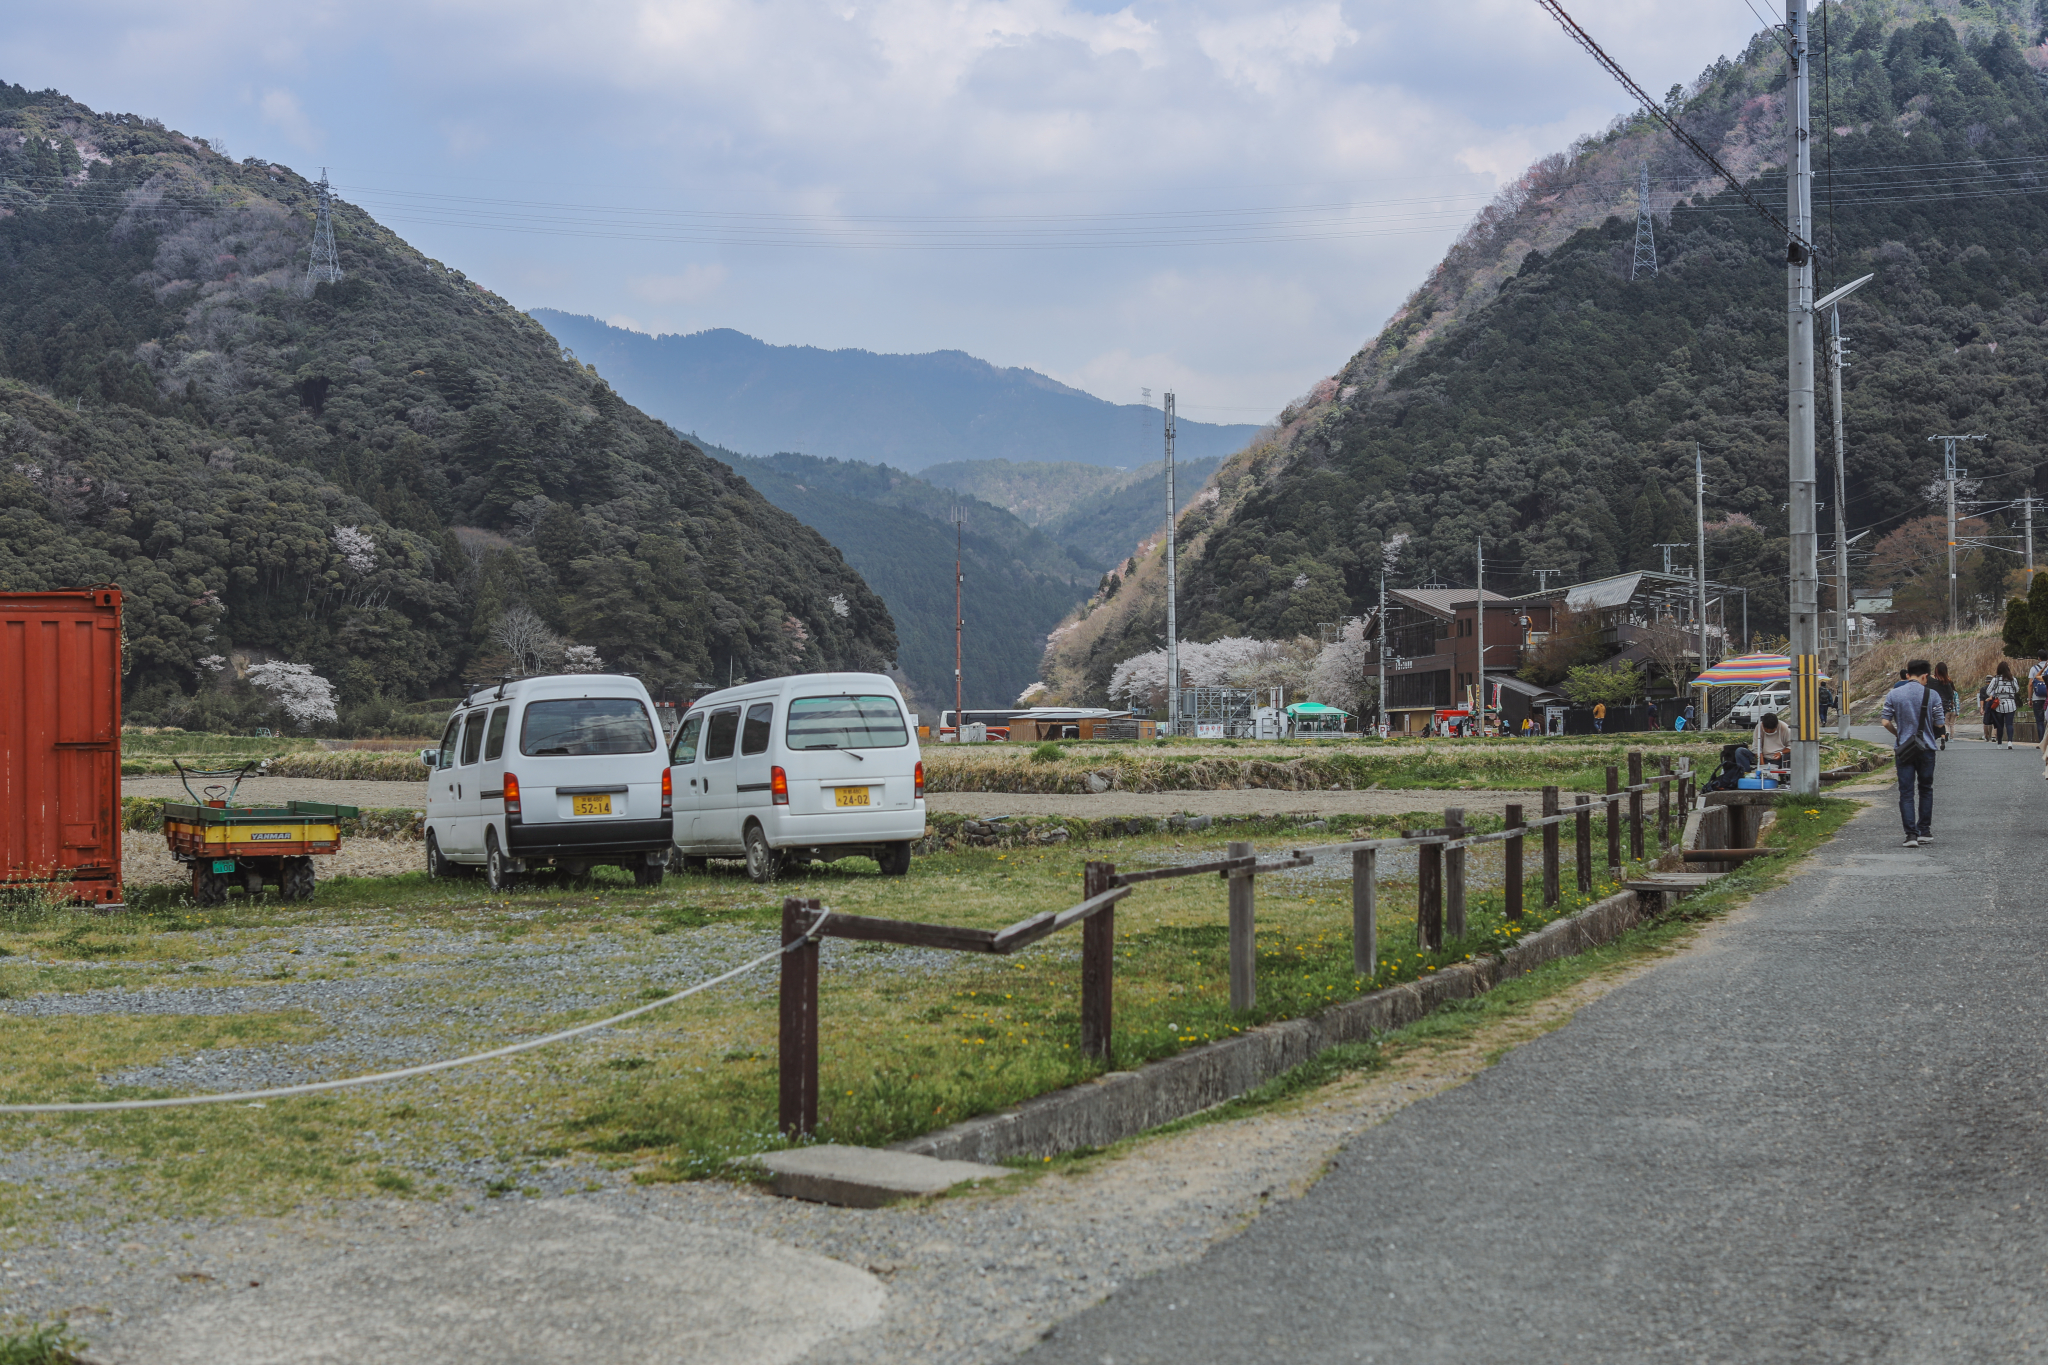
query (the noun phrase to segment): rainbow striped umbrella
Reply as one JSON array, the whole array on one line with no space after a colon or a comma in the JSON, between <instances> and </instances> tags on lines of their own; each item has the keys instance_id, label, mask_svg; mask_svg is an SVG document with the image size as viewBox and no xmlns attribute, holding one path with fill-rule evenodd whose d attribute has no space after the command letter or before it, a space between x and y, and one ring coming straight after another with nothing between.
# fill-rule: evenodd
<instances>
[{"instance_id":1,"label":"rainbow striped umbrella","mask_svg":"<svg viewBox=\"0 0 2048 1365\"><path fill-rule=\"evenodd\" d=\"M1760 653L1726 659L1705 670L1692 680L1691 686L1756 685L1789 681L1792 675L1792 662L1788 654ZM1828 676L1824 673L1819 676L1826 681Z\"/></svg>"}]
</instances>

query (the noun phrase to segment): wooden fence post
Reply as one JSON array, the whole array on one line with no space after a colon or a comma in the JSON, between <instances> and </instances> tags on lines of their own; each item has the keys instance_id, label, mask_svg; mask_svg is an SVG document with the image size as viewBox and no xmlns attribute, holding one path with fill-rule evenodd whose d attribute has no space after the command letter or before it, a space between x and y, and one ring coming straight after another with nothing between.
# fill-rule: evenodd
<instances>
[{"instance_id":1,"label":"wooden fence post","mask_svg":"<svg viewBox=\"0 0 2048 1365\"><path fill-rule=\"evenodd\" d=\"M1629 797L1630 841L1630 855L1632 860L1641 861L1645 855L1644 838L1644 793L1640 790L1631 790ZM1631 751L1628 755L1628 781L1631 788L1640 788L1644 780L1643 757L1641 751Z\"/></svg>"},{"instance_id":2,"label":"wooden fence post","mask_svg":"<svg viewBox=\"0 0 2048 1365\"><path fill-rule=\"evenodd\" d=\"M1524 840L1519 834L1506 840L1505 859L1505 917L1512 921L1522 918L1524 906L1523 868ZM1518 804L1508 804L1505 809L1505 826L1514 831L1523 827L1523 807Z\"/></svg>"},{"instance_id":3,"label":"wooden fence post","mask_svg":"<svg viewBox=\"0 0 2048 1365\"><path fill-rule=\"evenodd\" d=\"M1560 825L1547 823L1542 830L1543 874L1542 896L1544 909L1555 907L1561 895L1560 874ZM1546 819L1560 814L1559 787L1547 786L1542 789L1541 816Z\"/></svg>"},{"instance_id":4,"label":"wooden fence post","mask_svg":"<svg viewBox=\"0 0 2048 1365\"><path fill-rule=\"evenodd\" d=\"M793 1139L815 1132L818 1119L819 1076L818 1011L819 944L814 940L782 955L780 978L779 1067L780 1091L779 1120L781 1132ZM786 897L783 904L782 942L786 946L802 939L822 908L820 901Z\"/></svg>"},{"instance_id":5,"label":"wooden fence post","mask_svg":"<svg viewBox=\"0 0 2048 1365\"><path fill-rule=\"evenodd\" d=\"M1672 760L1668 754L1659 758L1658 811L1658 838L1660 850L1668 850L1671 844L1671 784Z\"/></svg>"},{"instance_id":6,"label":"wooden fence post","mask_svg":"<svg viewBox=\"0 0 2048 1365\"><path fill-rule=\"evenodd\" d=\"M1081 1047L1084 1055L1102 1061L1106 1066L1113 1064L1111 1044L1115 926L1115 908L1113 904L1095 912L1082 926L1081 1010ZM1088 861L1084 868L1083 900L1087 900L1112 889L1115 867L1108 862Z\"/></svg>"},{"instance_id":7,"label":"wooden fence post","mask_svg":"<svg viewBox=\"0 0 2048 1365\"><path fill-rule=\"evenodd\" d=\"M1576 876L1578 889L1583 893L1590 893L1592 886L1591 804L1589 796L1579 793L1576 799Z\"/></svg>"},{"instance_id":8,"label":"wooden fence post","mask_svg":"<svg viewBox=\"0 0 2048 1365\"><path fill-rule=\"evenodd\" d=\"M1250 1010L1256 1001L1255 921L1254 878L1248 871L1232 871L1228 878L1228 932L1230 955L1230 1005L1233 1010ZM1226 857L1233 859L1253 856L1253 848L1249 842L1229 842Z\"/></svg>"},{"instance_id":9,"label":"wooden fence post","mask_svg":"<svg viewBox=\"0 0 2048 1365\"><path fill-rule=\"evenodd\" d=\"M1605 769L1607 801L1604 806L1604 814L1607 849L1607 865L1611 877L1617 877L1622 863L1621 850L1621 805L1617 795L1620 786L1617 766L1610 765Z\"/></svg>"},{"instance_id":10,"label":"wooden fence post","mask_svg":"<svg viewBox=\"0 0 2048 1365\"><path fill-rule=\"evenodd\" d=\"M1376 878L1376 849L1354 850L1352 857L1352 901L1355 974L1367 981L1373 980L1377 971Z\"/></svg>"},{"instance_id":11,"label":"wooden fence post","mask_svg":"<svg viewBox=\"0 0 2048 1365\"><path fill-rule=\"evenodd\" d=\"M1417 846L1417 944L1425 952L1441 948L1443 941L1442 890L1443 853L1440 843L1430 843Z\"/></svg>"},{"instance_id":12,"label":"wooden fence post","mask_svg":"<svg viewBox=\"0 0 2048 1365\"><path fill-rule=\"evenodd\" d=\"M1446 851L1444 869L1445 891L1444 934L1447 941L1462 938L1466 932L1466 882L1467 850L1455 849ZM1445 834L1452 840L1463 839L1467 832L1463 808L1446 808L1444 815Z\"/></svg>"}]
</instances>

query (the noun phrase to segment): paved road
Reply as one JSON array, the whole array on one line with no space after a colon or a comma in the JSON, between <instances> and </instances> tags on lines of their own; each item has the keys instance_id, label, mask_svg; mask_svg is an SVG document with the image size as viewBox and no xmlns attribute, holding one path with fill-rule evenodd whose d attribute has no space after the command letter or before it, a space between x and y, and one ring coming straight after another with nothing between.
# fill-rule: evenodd
<instances>
[{"instance_id":1,"label":"paved road","mask_svg":"<svg viewBox=\"0 0 2048 1365\"><path fill-rule=\"evenodd\" d=\"M1188 1267L1135 1283L1062 1328L1025 1358L1038 1363L1241 1362L2009 1361L2048 1358L2048 1026L2039 970L2048 947L2048 789L2034 753L1961 743L1941 757L1934 844L1907 851L1889 799L1863 814L1796 879L1711 931L1701 946L1583 1009L1570 1026L1519 1050L1469 1084L1412 1107L1348 1145L1322 1182Z\"/></svg>"}]
</instances>

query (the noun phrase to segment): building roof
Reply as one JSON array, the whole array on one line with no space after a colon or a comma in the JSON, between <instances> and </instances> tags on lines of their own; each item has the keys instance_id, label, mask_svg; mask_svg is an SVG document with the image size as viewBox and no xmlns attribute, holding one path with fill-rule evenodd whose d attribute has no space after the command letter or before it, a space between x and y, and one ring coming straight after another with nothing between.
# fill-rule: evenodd
<instances>
[{"instance_id":1,"label":"building roof","mask_svg":"<svg viewBox=\"0 0 2048 1365\"><path fill-rule=\"evenodd\" d=\"M1388 589L1388 597L1394 601L1444 617L1452 617L1459 607L1472 605L1477 595L1473 589L1451 588L1415 588L1411 589ZM1506 604L1514 600L1490 589L1484 592L1485 599L1490 603Z\"/></svg>"},{"instance_id":2,"label":"building roof","mask_svg":"<svg viewBox=\"0 0 2048 1365\"><path fill-rule=\"evenodd\" d=\"M1490 675L1488 681L1494 683L1503 688L1528 697L1534 700L1545 700L1553 702L1561 702L1565 699L1552 688L1524 680L1517 677Z\"/></svg>"},{"instance_id":3,"label":"building roof","mask_svg":"<svg viewBox=\"0 0 2048 1365\"><path fill-rule=\"evenodd\" d=\"M1593 610L1622 606L1632 600L1641 586L1644 575L1641 571L1571 586L1565 590L1565 601L1567 608L1573 611Z\"/></svg>"}]
</instances>

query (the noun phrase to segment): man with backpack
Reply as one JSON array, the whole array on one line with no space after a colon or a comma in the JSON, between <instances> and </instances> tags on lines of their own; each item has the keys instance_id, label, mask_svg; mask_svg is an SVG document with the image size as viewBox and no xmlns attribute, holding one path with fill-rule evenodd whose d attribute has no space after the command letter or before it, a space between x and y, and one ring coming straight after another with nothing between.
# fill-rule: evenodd
<instances>
[{"instance_id":1,"label":"man with backpack","mask_svg":"<svg viewBox=\"0 0 2048 1365\"><path fill-rule=\"evenodd\" d=\"M1895 764L1905 848L1932 841L1931 829L1934 777L1939 734L1946 721L1941 697L1929 684L1930 665L1926 659L1913 659L1906 665L1907 679L1894 685L1883 702L1880 724L1895 736Z\"/></svg>"},{"instance_id":2,"label":"man with backpack","mask_svg":"<svg viewBox=\"0 0 2048 1365\"><path fill-rule=\"evenodd\" d=\"M2038 743L2044 736L2044 713L2048 713L2048 648L2037 652L2037 661L2029 668L2028 687L2035 724L2035 737Z\"/></svg>"},{"instance_id":3,"label":"man with backpack","mask_svg":"<svg viewBox=\"0 0 2048 1365\"><path fill-rule=\"evenodd\" d=\"M1829 713L1836 705L1837 701L1835 693L1827 682L1823 681L1818 684L1817 695L1818 715L1818 729L1825 731Z\"/></svg>"}]
</instances>

